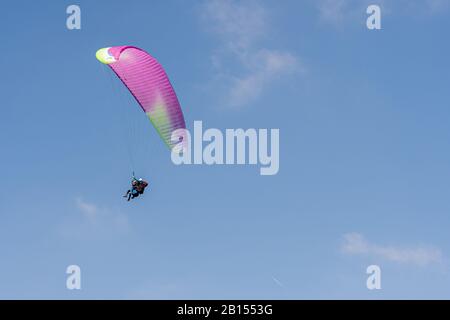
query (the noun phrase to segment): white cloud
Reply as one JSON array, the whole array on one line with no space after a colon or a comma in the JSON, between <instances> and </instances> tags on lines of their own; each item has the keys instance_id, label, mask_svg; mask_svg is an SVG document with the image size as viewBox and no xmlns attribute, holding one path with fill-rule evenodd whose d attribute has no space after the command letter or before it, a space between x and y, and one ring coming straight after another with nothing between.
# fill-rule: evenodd
<instances>
[{"instance_id":1,"label":"white cloud","mask_svg":"<svg viewBox=\"0 0 450 320\"><path fill-rule=\"evenodd\" d=\"M232 0L213 0L206 1L202 12L203 18L211 31L220 36L220 41L225 43L231 50L246 50L251 46L265 34L267 22L267 14L265 9L262 5L252 1L240 2L236 2Z\"/></svg>"},{"instance_id":2,"label":"white cloud","mask_svg":"<svg viewBox=\"0 0 450 320\"><path fill-rule=\"evenodd\" d=\"M447 0L427 0L428 5L432 8L445 8L449 6L449 1Z\"/></svg>"},{"instance_id":3,"label":"white cloud","mask_svg":"<svg viewBox=\"0 0 450 320\"><path fill-rule=\"evenodd\" d=\"M330 22L336 24L341 23L346 15L347 15L348 11L349 0L317 0L318 9L320 14L320 18L324 21Z\"/></svg>"},{"instance_id":4,"label":"white cloud","mask_svg":"<svg viewBox=\"0 0 450 320\"><path fill-rule=\"evenodd\" d=\"M77 198L76 200L76 204L78 208L83 214L86 217L91 221L96 218L95 217L99 210L97 206L91 203L86 202L81 198Z\"/></svg>"},{"instance_id":5,"label":"white cloud","mask_svg":"<svg viewBox=\"0 0 450 320\"><path fill-rule=\"evenodd\" d=\"M335 26L341 26L351 19L352 22L359 21L364 23L367 16L366 9L369 5L375 4L380 6L382 11L382 17L388 15L400 13L415 16L426 14L437 14L445 12L449 7L450 0L401 0L393 1L379 0L375 2L372 0L313 0L318 10L320 19L321 21L332 24Z\"/></svg>"},{"instance_id":6,"label":"white cloud","mask_svg":"<svg viewBox=\"0 0 450 320\"><path fill-rule=\"evenodd\" d=\"M216 70L220 82L227 84L224 89L226 104L233 106L243 106L259 98L268 85L280 77L299 70L299 65L297 59L292 53L269 49L259 45L268 33L269 24L267 11L260 2L251 1L239 2L231 0L214 0L205 2L202 13L205 24L217 37L220 47L212 56L212 63ZM238 67L240 71L229 71L234 67Z\"/></svg>"},{"instance_id":7,"label":"white cloud","mask_svg":"<svg viewBox=\"0 0 450 320\"><path fill-rule=\"evenodd\" d=\"M264 88L278 77L282 75L291 73L298 70L298 64L296 59L292 54L284 52L279 52L267 50L261 50L254 55L253 60L256 64L249 73L243 76L233 77L231 86L229 90L229 101L232 106L237 106L244 105L256 99L262 92Z\"/></svg>"},{"instance_id":8,"label":"white cloud","mask_svg":"<svg viewBox=\"0 0 450 320\"><path fill-rule=\"evenodd\" d=\"M443 259L442 253L438 248L421 246L406 248L391 246L385 246L371 243L365 239L363 235L358 233L348 233L343 236L344 240L341 247L342 252L346 254L357 255L364 255L373 258L378 258L398 263L412 264L422 266L442 263Z\"/></svg>"},{"instance_id":9,"label":"white cloud","mask_svg":"<svg viewBox=\"0 0 450 320\"><path fill-rule=\"evenodd\" d=\"M433 13L441 13L447 10L448 9L450 5L450 1L448 0L426 0L426 5L430 12Z\"/></svg>"},{"instance_id":10,"label":"white cloud","mask_svg":"<svg viewBox=\"0 0 450 320\"><path fill-rule=\"evenodd\" d=\"M130 224L127 216L123 214L118 210L100 206L91 202L85 201L83 198L79 197L75 199L75 205L77 210L80 214L66 217L65 221L60 225L58 231L64 236L76 237L97 236L102 237L117 233L121 234L126 233L130 230Z\"/></svg>"}]
</instances>

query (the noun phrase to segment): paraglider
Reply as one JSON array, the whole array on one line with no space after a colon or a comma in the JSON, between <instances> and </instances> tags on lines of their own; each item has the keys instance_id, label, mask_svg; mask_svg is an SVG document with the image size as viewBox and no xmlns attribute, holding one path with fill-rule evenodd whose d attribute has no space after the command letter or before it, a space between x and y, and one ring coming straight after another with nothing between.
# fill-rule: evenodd
<instances>
[{"instance_id":1,"label":"paraglider","mask_svg":"<svg viewBox=\"0 0 450 320\"><path fill-rule=\"evenodd\" d=\"M181 143L185 143L186 137L182 134L178 136L178 141L171 140L172 133L177 130L186 128L183 114L178 99L166 73L162 67L156 59L142 49L132 46L118 46L99 49L96 54L96 58L101 62L109 66L130 92L145 113L163 141L168 146L170 150ZM134 178L133 174L133 181L136 185L127 192L126 197L133 198L143 193L148 183Z\"/></svg>"},{"instance_id":2,"label":"paraglider","mask_svg":"<svg viewBox=\"0 0 450 320\"><path fill-rule=\"evenodd\" d=\"M129 201L131 200L129 199L133 199L144 193L145 189L148 185L148 184L149 183L141 178L137 179L134 175L134 172L133 175L131 183L131 187L126 193L123 197L128 199L126 200Z\"/></svg>"}]
</instances>

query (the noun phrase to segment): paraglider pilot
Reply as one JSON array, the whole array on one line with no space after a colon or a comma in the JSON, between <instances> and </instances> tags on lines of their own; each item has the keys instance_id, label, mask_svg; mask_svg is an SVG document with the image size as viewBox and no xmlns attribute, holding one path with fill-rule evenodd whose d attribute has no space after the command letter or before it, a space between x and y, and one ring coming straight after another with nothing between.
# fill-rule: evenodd
<instances>
[{"instance_id":1,"label":"paraglider pilot","mask_svg":"<svg viewBox=\"0 0 450 320\"><path fill-rule=\"evenodd\" d=\"M131 187L126 193L123 197L128 198L127 201L130 201L130 199L133 199L144 193L145 189L148 185L148 182L147 182L141 178L138 179L133 175L131 183Z\"/></svg>"}]
</instances>

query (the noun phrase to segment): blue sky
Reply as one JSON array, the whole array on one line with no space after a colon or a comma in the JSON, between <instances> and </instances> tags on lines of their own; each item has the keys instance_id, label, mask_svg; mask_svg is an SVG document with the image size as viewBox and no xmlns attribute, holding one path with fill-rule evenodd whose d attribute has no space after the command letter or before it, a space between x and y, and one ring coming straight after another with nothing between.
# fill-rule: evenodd
<instances>
[{"instance_id":1,"label":"blue sky","mask_svg":"<svg viewBox=\"0 0 450 320\"><path fill-rule=\"evenodd\" d=\"M10 1L3 3L0 30L2 41L0 143L2 147L0 173L0 298L119 299L210 299L219 298L318 299L443 298L450 297L450 201L449 58L450 7L447 0L362 1L342 0L304 1L243 1L173 1L50 1L42 2ZM163 64L175 88L190 129L194 120L202 120L205 128L280 128L280 172L274 176L261 176L256 166L173 166L166 148L131 97L95 58L97 48L131 44L147 50ZM132 168L151 181L151 191L130 204L120 196L127 189ZM382 5L382 31L369 31L365 26L365 8L374 2ZM82 269L82 290L67 291L65 269L75 263ZM375 263L382 269L382 290L371 291L366 288L366 268ZM72 3L81 6L82 30L66 29L66 7Z\"/></svg>"}]
</instances>

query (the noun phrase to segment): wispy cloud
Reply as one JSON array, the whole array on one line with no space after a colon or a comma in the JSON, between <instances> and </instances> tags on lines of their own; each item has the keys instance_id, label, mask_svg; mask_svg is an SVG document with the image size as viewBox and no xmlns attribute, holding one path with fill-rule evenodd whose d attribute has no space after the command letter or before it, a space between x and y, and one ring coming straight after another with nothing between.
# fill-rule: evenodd
<instances>
[{"instance_id":1,"label":"wispy cloud","mask_svg":"<svg viewBox=\"0 0 450 320\"><path fill-rule=\"evenodd\" d=\"M130 230L130 225L127 216L121 213L120 211L109 208L87 201L80 197L75 199L75 207L77 211L77 215L69 216L59 227L59 232L64 236L79 236L84 238L89 235L101 236L105 236L109 234L126 233Z\"/></svg>"},{"instance_id":2,"label":"wispy cloud","mask_svg":"<svg viewBox=\"0 0 450 320\"><path fill-rule=\"evenodd\" d=\"M446 10L450 7L450 1L446 0L426 0L428 8L433 12L437 13L438 12L442 12Z\"/></svg>"},{"instance_id":3,"label":"wispy cloud","mask_svg":"<svg viewBox=\"0 0 450 320\"><path fill-rule=\"evenodd\" d=\"M202 13L203 18L212 32L220 36L219 41L224 43L229 49L236 50L247 50L263 37L267 29L267 13L264 7L259 3L252 1L239 2L232 0L211 0L205 2Z\"/></svg>"},{"instance_id":4,"label":"wispy cloud","mask_svg":"<svg viewBox=\"0 0 450 320\"><path fill-rule=\"evenodd\" d=\"M349 8L350 0L320 0L315 3L317 3L317 7L319 11L320 17L322 21L329 22L335 24L341 23L348 14L350 9Z\"/></svg>"},{"instance_id":5,"label":"wispy cloud","mask_svg":"<svg viewBox=\"0 0 450 320\"><path fill-rule=\"evenodd\" d=\"M433 15L445 12L450 8L450 1L446 0L401 0L393 1L379 0L375 2L371 0L312 0L316 6L319 13L320 20L338 27L343 25L349 21L357 21L364 22L366 17L367 17L365 9L370 5L376 4L380 6L382 10L382 16L401 13L415 16L431 14Z\"/></svg>"},{"instance_id":6,"label":"wispy cloud","mask_svg":"<svg viewBox=\"0 0 450 320\"><path fill-rule=\"evenodd\" d=\"M342 252L346 254L357 255L364 255L373 258L377 258L399 263L413 264L415 265L424 266L434 264L439 264L443 262L443 253L437 248L430 246L400 247L384 245L380 245L367 241L363 235L358 233L348 233L343 236L343 242L341 248Z\"/></svg>"},{"instance_id":7,"label":"wispy cloud","mask_svg":"<svg viewBox=\"0 0 450 320\"><path fill-rule=\"evenodd\" d=\"M212 54L211 60L216 70L216 76L224 87L226 104L234 107L244 106L258 99L270 83L285 75L301 70L297 57L289 52L271 49L266 47L261 44L268 33L269 25L268 13L265 7L259 2L251 1L239 2L231 0L215 0L205 2L201 12L206 26L217 36L218 46L216 52Z\"/></svg>"},{"instance_id":8,"label":"wispy cloud","mask_svg":"<svg viewBox=\"0 0 450 320\"><path fill-rule=\"evenodd\" d=\"M297 69L297 61L294 55L287 52L280 52L268 50L260 50L252 56L253 61L255 64L247 74L233 77L232 78L231 86L229 92L229 101L232 106L241 106L257 99L268 85L279 77L296 71Z\"/></svg>"},{"instance_id":9,"label":"wispy cloud","mask_svg":"<svg viewBox=\"0 0 450 320\"><path fill-rule=\"evenodd\" d=\"M78 208L85 217L91 221L93 221L98 213L99 211L98 207L94 204L86 202L81 198L77 198L76 200L76 204Z\"/></svg>"}]
</instances>

